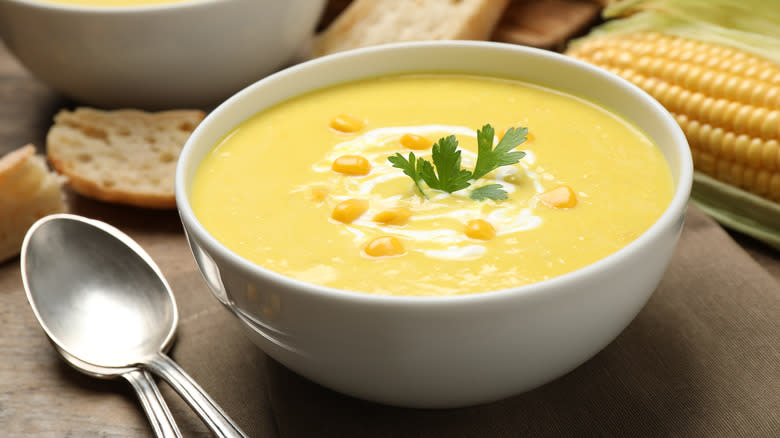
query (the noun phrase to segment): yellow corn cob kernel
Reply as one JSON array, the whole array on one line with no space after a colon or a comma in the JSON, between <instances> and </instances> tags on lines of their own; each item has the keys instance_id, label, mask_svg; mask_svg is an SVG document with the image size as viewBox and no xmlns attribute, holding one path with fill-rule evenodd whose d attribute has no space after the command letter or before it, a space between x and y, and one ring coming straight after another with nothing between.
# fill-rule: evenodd
<instances>
[{"instance_id":1,"label":"yellow corn cob kernel","mask_svg":"<svg viewBox=\"0 0 780 438\"><path fill-rule=\"evenodd\" d=\"M351 223L368 210L369 206L369 202L366 200L351 198L337 204L332 212L331 217L333 219L345 223Z\"/></svg>"},{"instance_id":2,"label":"yellow corn cob kernel","mask_svg":"<svg viewBox=\"0 0 780 438\"><path fill-rule=\"evenodd\" d=\"M329 193L328 189L324 187L312 187L308 193L308 199L314 202L319 203L325 200Z\"/></svg>"},{"instance_id":3,"label":"yellow corn cob kernel","mask_svg":"<svg viewBox=\"0 0 780 438\"><path fill-rule=\"evenodd\" d=\"M489 222L482 219L472 219L466 224L465 233L470 238L481 240L489 240L495 237L496 231L493 225Z\"/></svg>"},{"instance_id":4,"label":"yellow corn cob kernel","mask_svg":"<svg viewBox=\"0 0 780 438\"><path fill-rule=\"evenodd\" d=\"M424 137L418 135L412 134L404 134L399 140L400 144L406 148L414 150L421 150L430 149L433 144L431 141Z\"/></svg>"},{"instance_id":5,"label":"yellow corn cob kernel","mask_svg":"<svg viewBox=\"0 0 780 438\"><path fill-rule=\"evenodd\" d=\"M358 155L344 155L335 159L332 165L332 170L343 174L357 176L362 176L366 175L370 172L371 166L370 162L365 157Z\"/></svg>"},{"instance_id":6,"label":"yellow corn cob kernel","mask_svg":"<svg viewBox=\"0 0 780 438\"><path fill-rule=\"evenodd\" d=\"M545 192L539 195L539 200L545 205L551 208L557 208L561 209L566 208L574 208L577 204L577 199L576 195L571 187L563 185Z\"/></svg>"},{"instance_id":7,"label":"yellow corn cob kernel","mask_svg":"<svg viewBox=\"0 0 780 438\"><path fill-rule=\"evenodd\" d=\"M373 217L373 221L388 225L405 225L411 217L411 212L408 208L402 207L394 207L381 211Z\"/></svg>"},{"instance_id":8,"label":"yellow corn cob kernel","mask_svg":"<svg viewBox=\"0 0 780 438\"><path fill-rule=\"evenodd\" d=\"M362 130L366 122L350 114L340 114L332 119L329 125L332 129L344 133L353 133Z\"/></svg>"},{"instance_id":9,"label":"yellow corn cob kernel","mask_svg":"<svg viewBox=\"0 0 780 438\"><path fill-rule=\"evenodd\" d=\"M401 255L405 253L405 249L401 241L395 237L391 236L382 236L374 239L365 246L364 251L368 256L375 257L384 257Z\"/></svg>"},{"instance_id":10,"label":"yellow corn cob kernel","mask_svg":"<svg viewBox=\"0 0 780 438\"><path fill-rule=\"evenodd\" d=\"M780 71L778 63L730 47L652 32L638 32L590 39L568 50L566 54L606 69L634 83L654 97L672 113L685 133L691 148L695 168L705 174L776 202L780 202Z\"/></svg>"}]
</instances>

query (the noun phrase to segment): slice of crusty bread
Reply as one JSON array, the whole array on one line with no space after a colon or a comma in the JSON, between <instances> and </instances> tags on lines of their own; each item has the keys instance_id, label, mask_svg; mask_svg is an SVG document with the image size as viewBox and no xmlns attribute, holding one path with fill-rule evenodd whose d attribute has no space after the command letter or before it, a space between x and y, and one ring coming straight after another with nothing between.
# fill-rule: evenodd
<instances>
[{"instance_id":1,"label":"slice of crusty bread","mask_svg":"<svg viewBox=\"0 0 780 438\"><path fill-rule=\"evenodd\" d=\"M510 3L496 27L492 35L491 40L554 50L561 50L567 41L584 31L598 20L602 7L598 2L603 0L547 0L543 1L514 1Z\"/></svg>"},{"instance_id":2,"label":"slice of crusty bread","mask_svg":"<svg viewBox=\"0 0 780 438\"><path fill-rule=\"evenodd\" d=\"M19 254L27 229L38 219L49 214L64 212L65 206L62 189L63 178L48 169L45 159L42 155L36 155L34 146L29 144L0 157L0 262Z\"/></svg>"},{"instance_id":3,"label":"slice of crusty bread","mask_svg":"<svg viewBox=\"0 0 780 438\"><path fill-rule=\"evenodd\" d=\"M510 0L354 0L313 42L311 56L315 57L350 49L394 42L430 40L484 40L488 39Z\"/></svg>"},{"instance_id":4,"label":"slice of crusty bread","mask_svg":"<svg viewBox=\"0 0 780 438\"><path fill-rule=\"evenodd\" d=\"M47 155L53 168L68 177L68 185L75 191L84 196L103 201L142 207L163 209L175 207L174 185L175 167L182 147L194 129L206 115L200 110L177 110L152 113L128 109L124 110L104 111L88 108L78 108L74 111L62 110L56 115L47 137Z\"/></svg>"}]
</instances>

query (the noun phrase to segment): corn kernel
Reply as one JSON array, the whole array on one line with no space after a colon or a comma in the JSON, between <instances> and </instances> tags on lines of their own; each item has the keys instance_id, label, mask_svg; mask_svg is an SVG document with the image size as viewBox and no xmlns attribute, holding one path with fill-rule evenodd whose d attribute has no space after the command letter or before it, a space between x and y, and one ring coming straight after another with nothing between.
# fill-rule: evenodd
<instances>
[{"instance_id":1,"label":"corn kernel","mask_svg":"<svg viewBox=\"0 0 780 438\"><path fill-rule=\"evenodd\" d=\"M425 150L431 148L434 143L424 137L418 135L412 134L404 134L399 141L402 146L409 149L416 150Z\"/></svg>"},{"instance_id":2,"label":"corn kernel","mask_svg":"<svg viewBox=\"0 0 780 438\"><path fill-rule=\"evenodd\" d=\"M382 257L402 255L406 252L404 247L400 240L392 236L382 236L374 239L365 246L364 251L368 256L375 257Z\"/></svg>"},{"instance_id":3,"label":"corn kernel","mask_svg":"<svg viewBox=\"0 0 780 438\"><path fill-rule=\"evenodd\" d=\"M333 129L342 133L353 133L357 132L361 130L365 127L365 121L362 120L350 114L340 114L331 120L329 126Z\"/></svg>"},{"instance_id":4,"label":"corn kernel","mask_svg":"<svg viewBox=\"0 0 780 438\"><path fill-rule=\"evenodd\" d=\"M346 175L361 176L366 175L370 172L371 166L370 162L365 157L358 155L343 155L334 160L332 166L332 170Z\"/></svg>"},{"instance_id":5,"label":"corn kernel","mask_svg":"<svg viewBox=\"0 0 780 438\"><path fill-rule=\"evenodd\" d=\"M577 199L573 190L569 186L560 186L541 194L539 197L540 201L545 205L552 208L571 208L577 205Z\"/></svg>"},{"instance_id":6,"label":"corn kernel","mask_svg":"<svg viewBox=\"0 0 780 438\"><path fill-rule=\"evenodd\" d=\"M771 193L780 193L780 173L773 173L769 181L769 185L768 192Z\"/></svg>"},{"instance_id":7,"label":"corn kernel","mask_svg":"<svg viewBox=\"0 0 780 438\"><path fill-rule=\"evenodd\" d=\"M331 217L333 219L345 223L351 223L368 210L369 202L366 200L351 198L337 204L332 212Z\"/></svg>"},{"instance_id":8,"label":"corn kernel","mask_svg":"<svg viewBox=\"0 0 780 438\"><path fill-rule=\"evenodd\" d=\"M673 114L688 138L696 170L774 201L780 201L780 192L771 182L780 180L780 156L774 150L780 138L780 69L776 63L751 53L706 42L649 32L639 32L620 36L588 39L580 46L568 50L567 54L609 70L614 70L652 95ZM626 52L639 59L627 69L623 58Z\"/></svg>"},{"instance_id":9,"label":"corn kernel","mask_svg":"<svg viewBox=\"0 0 780 438\"><path fill-rule=\"evenodd\" d=\"M388 225L405 225L409 220L411 216L411 212L408 208L402 207L395 207L383 211L374 216L373 220L376 222Z\"/></svg>"},{"instance_id":10,"label":"corn kernel","mask_svg":"<svg viewBox=\"0 0 780 438\"><path fill-rule=\"evenodd\" d=\"M474 239L485 240L489 240L495 237L496 231L492 224L482 219L475 219L469 221L466 225L465 234L469 237Z\"/></svg>"},{"instance_id":11,"label":"corn kernel","mask_svg":"<svg viewBox=\"0 0 780 438\"><path fill-rule=\"evenodd\" d=\"M314 187L310 189L308 195L308 199L316 203L323 202L329 193L327 188L323 187Z\"/></svg>"}]
</instances>

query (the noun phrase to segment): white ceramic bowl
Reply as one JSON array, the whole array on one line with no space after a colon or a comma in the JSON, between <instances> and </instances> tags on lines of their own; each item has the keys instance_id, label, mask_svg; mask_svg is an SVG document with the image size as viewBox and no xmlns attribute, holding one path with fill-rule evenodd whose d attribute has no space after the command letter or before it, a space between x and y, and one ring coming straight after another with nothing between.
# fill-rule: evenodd
<instances>
[{"instance_id":1,"label":"white ceramic bowl","mask_svg":"<svg viewBox=\"0 0 780 438\"><path fill-rule=\"evenodd\" d=\"M102 107L129 107L156 109L215 106L239 90L286 65L300 52L311 36L325 4L326 0L195 0L143 6L107 7L73 6L47 2L43 0L0 0L0 35L9 49L29 71L56 90L82 103Z\"/></svg>"},{"instance_id":2,"label":"white ceramic bowl","mask_svg":"<svg viewBox=\"0 0 780 438\"><path fill-rule=\"evenodd\" d=\"M302 375L329 388L364 399L408 407L455 407L496 400L537 387L574 369L610 343L638 313L659 283L669 262L680 233L692 180L692 163L686 139L673 118L657 102L636 87L614 75L559 54L517 46L474 42L432 42L403 44L357 50L310 61L268 77L241 91L212 112L194 133L182 151L176 175L176 194L180 215L196 260L213 293L239 318L255 342L270 356ZM542 282L506 290L461 296L433 297L380 296L343 291L304 283L279 275L241 258L212 237L194 215L188 200L194 172L205 154L226 132L251 115L278 102L310 90L353 79L398 72L431 70L466 72L513 77L563 90L600 103L634 122L661 147L674 175L674 198L660 219L647 231L622 250L580 270Z\"/></svg>"}]
</instances>

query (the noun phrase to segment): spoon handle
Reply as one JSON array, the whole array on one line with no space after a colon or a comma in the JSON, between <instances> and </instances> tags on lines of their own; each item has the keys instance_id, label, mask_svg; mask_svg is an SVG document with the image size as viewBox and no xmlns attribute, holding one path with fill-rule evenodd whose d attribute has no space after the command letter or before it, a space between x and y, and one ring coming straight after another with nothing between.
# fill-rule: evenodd
<instances>
[{"instance_id":1,"label":"spoon handle","mask_svg":"<svg viewBox=\"0 0 780 438\"><path fill-rule=\"evenodd\" d=\"M184 370L164 353L160 353L143 364L152 372L156 374L170 384L195 411L216 436L228 438L246 438L245 434L217 404Z\"/></svg>"},{"instance_id":2,"label":"spoon handle","mask_svg":"<svg viewBox=\"0 0 780 438\"><path fill-rule=\"evenodd\" d=\"M154 431L156 436L160 438L181 438L182 436L168 407L151 375L145 370L135 369L122 375L132 386L135 390Z\"/></svg>"}]
</instances>

